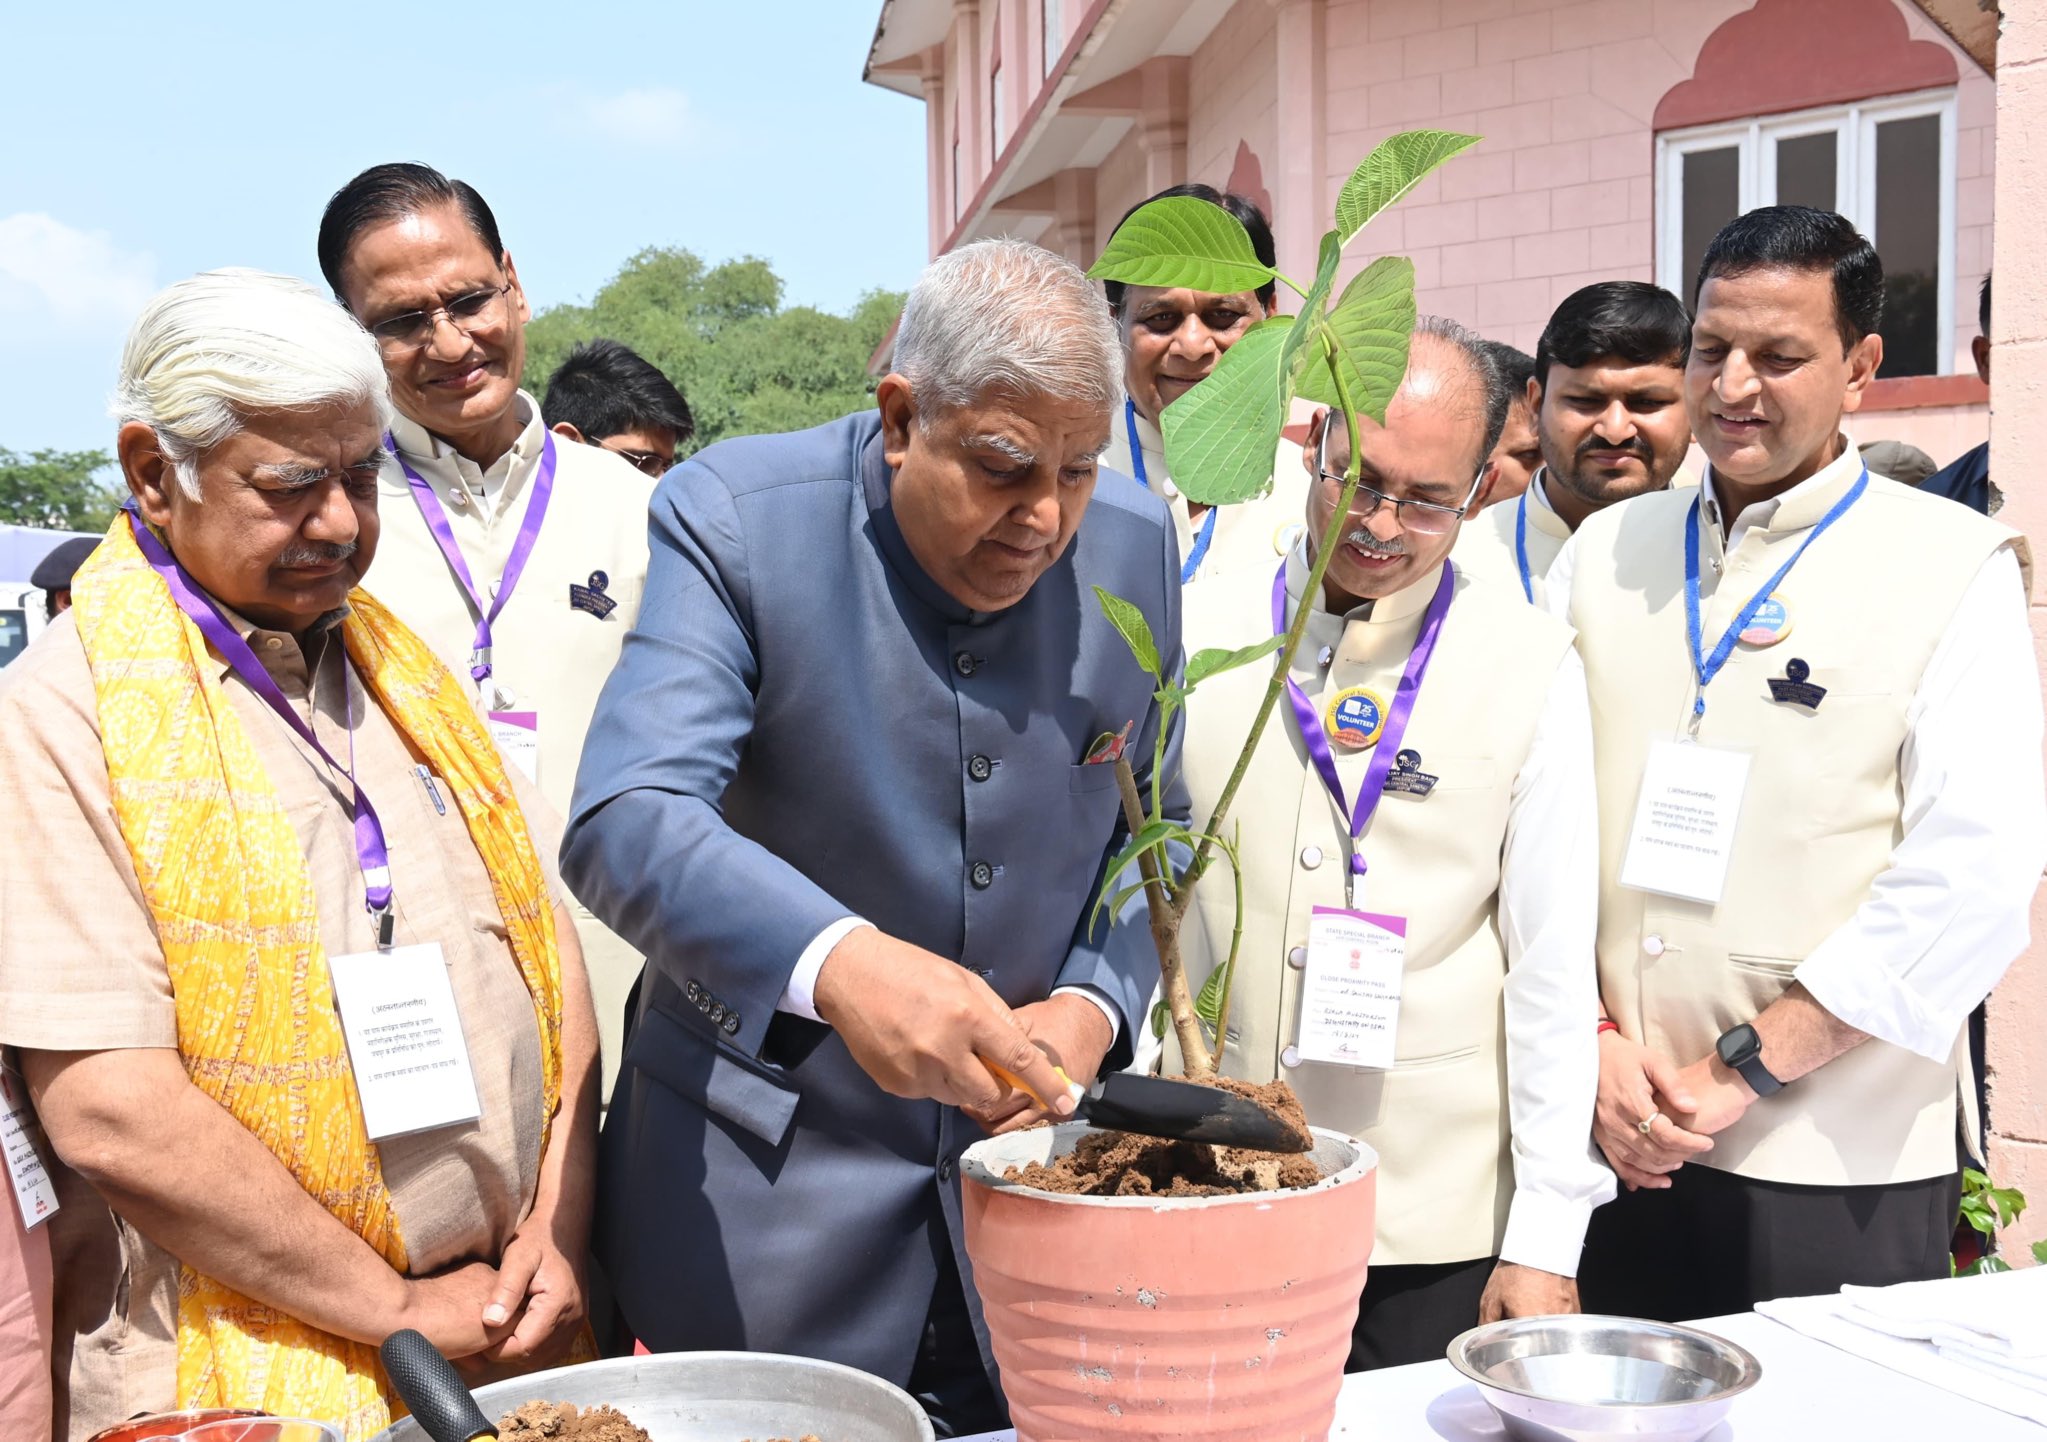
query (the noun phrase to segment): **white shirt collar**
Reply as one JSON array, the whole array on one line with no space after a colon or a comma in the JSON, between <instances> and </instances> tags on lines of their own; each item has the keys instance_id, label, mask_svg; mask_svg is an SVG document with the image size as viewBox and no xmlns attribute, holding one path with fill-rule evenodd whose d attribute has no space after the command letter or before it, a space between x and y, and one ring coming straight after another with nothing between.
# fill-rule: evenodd
<instances>
[{"instance_id":1,"label":"white shirt collar","mask_svg":"<svg viewBox=\"0 0 2047 1442\"><path fill-rule=\"evenodd\" d=\"M1819 492L1835 488L1844 488L1864 469L1860 453L1853 441L1844 435L1838 437L1843 450L1837 458L1805 480L1775 495L1753 503L1742 510L1726 533L1725 552L1733 553L1750 530L1769 528L1779 511L1788 505L1798 506ZM1721 529L1724 510L1717 491L1717 478L1709 465L1701 484L1701 502L1707 522L1717 531Z\"/></svg>"}]
</instances>

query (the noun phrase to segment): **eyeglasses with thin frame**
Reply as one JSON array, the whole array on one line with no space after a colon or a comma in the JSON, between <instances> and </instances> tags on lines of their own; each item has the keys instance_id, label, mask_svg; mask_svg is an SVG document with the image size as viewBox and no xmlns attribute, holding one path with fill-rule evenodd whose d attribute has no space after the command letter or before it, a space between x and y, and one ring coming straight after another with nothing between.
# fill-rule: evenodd
<instances>
[{"instance_id":1,"label":"eyeglasses with thin frame","mask_svg":"<svg viewBox=\"0 0 2047 1442\"><path fill-rule=\"evenodd\" d=\"M1368 520L1383 505L1393 505L1396 522L1403 530L1432 535L1445 533L1467 515L1485 475L1482 468L1473 481L1462 504L1454 507L1434 502L1391 496L1359 480L1351 510L1362 520ZM1329 424L1334 424L1333 417L1318 437L1315 464L1317 474L1332 502L1340 500L1347 479L1341 474L1331 473L1326 467L1326 448Z\"/></svg>"},{"instance_id":2,"label":"eyeglasses with thin frame","mask_svg":"<svg viewBox=\"0 0 2047 1442\"><path fill-rule=\"evenodd\" d=\"M416 349L428 343L440 321L444 319L466 338L502 319L502 303L512 287L509 281L502 286L482 288L459 295L434 308L402 312L369 327L371 334L386 348Z\"/></svg>"},{"instance_id":3,"label":"eyeglasses with thin frame","mask_svg":"<svg viewBox=\"0 0 2047 1442\"><path fill-rule=\"evenodd\" d=\"M659 479L677 463L673 454L665 455L657 452L610 446L600 440L593 443L599 447L619 456L651 478Z\"/></svg>"}]
</instances>

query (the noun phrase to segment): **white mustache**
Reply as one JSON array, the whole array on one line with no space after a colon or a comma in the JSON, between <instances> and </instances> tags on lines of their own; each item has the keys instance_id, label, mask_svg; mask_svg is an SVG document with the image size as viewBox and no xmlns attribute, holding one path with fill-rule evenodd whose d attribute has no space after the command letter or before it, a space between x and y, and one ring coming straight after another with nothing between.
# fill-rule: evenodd
<instances>
[{"instance_id":1,"label":"white mustache","mask_svg":"<svg viewBox=\"0 0 2047 1442\"><path fill-rule=\"evenodd\" d=\"M1365 529L1360 528L1347 533L1344 538L1344 543L1355 545L1370 553L1393 555L1404 554L1406 547L1402 540L1382 540Z\"/></svg>"}]
</instances>

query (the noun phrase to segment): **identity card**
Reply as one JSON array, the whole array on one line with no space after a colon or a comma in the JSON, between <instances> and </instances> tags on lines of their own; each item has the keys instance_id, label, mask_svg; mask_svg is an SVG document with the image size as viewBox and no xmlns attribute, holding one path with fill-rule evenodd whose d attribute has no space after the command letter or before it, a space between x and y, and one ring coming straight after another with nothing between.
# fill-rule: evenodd
<instances>
[{"instance_id":1,"label":"identity card","mask_svg":"<svg viewBox=\"0 0 2047 1442\"><path fill-rule=\"evenodd\" d=\"M1297 1048L1303 1061L1387 1069L1393 1063L1405 957L1406 918L1317 906L1310 919Z\"/></svg>"},{"instance_id":2,"label":"identity card","mask_svg":"<svg viewBox=\"0 0 2047 1442\"><path fill-rule=\"evenodd\" d=\"M478 1119L480 1107L445 956L438 942L328 958L335 992L369 1139L376 1141Z\"/></svg>"},{"instance_id":3,"label":"identity card","mask_svg":"<svg viewBox=\"0 0 2047 1442\"><path fill-rule=\"evenodd\" d=\"M1619 882L1630 888L1716 905L1724 888L1751 757L1741 752L1684 741L1661 739L1651 742Z\"/></svg>"}]
</instances>

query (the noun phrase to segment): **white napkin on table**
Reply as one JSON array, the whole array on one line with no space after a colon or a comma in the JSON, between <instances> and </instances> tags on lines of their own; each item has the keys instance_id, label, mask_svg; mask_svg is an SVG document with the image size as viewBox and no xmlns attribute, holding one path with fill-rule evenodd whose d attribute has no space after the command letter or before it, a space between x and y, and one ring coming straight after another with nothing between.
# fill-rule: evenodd
<instances>
[{"instance_id":1,"label":"white napkin on table","mask_svg":"<svg viewBox=\"0 0 2047 1442\"><path fill-rule=\"evenodd\" d=\"M1902 1284L1886 1288L1844 1287L1839 1294L1763 1302L1757 1312L1852 1354L2002 1410L2047 1425L2047 1267L1984 1276Z\"/></svg>"}]
</instances>

